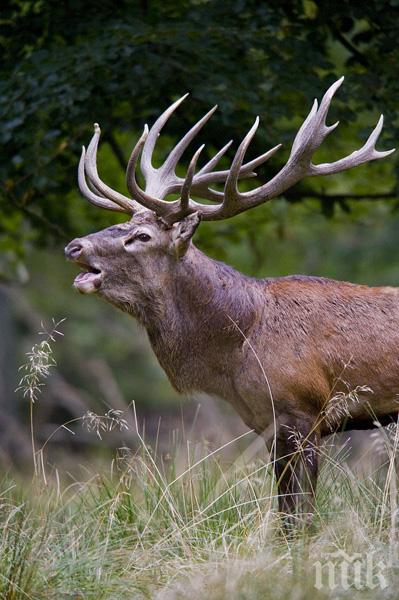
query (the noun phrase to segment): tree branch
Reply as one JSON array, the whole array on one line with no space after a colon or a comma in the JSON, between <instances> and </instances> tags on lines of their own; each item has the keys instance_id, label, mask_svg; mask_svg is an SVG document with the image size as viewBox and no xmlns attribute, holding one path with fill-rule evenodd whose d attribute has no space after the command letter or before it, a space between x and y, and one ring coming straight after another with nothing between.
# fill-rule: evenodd
<instances>
[{"instance_id":1,"label":"tree branch","mask_svg":"<svg viewBox=\"0 0 399 600\"><path fill-rule=\"evenodd\" d=\"M122 150L112 133L108 133L105 137L105 139L109 145L112 151L119 163L124 173L125 169L126 171L127 162L126 158L125 158Z\"/></svg>"},{"instance_id":2,"label":"tree branch","mask_svg":"<svg viewBox=\"0 0 399 600\"><path fill-rule=\"evenodd\" d=\"M312 198L322 200L334 202L336 201L353 200L362 200L375 201L387 199L398 199L398 193L394 191L390 192L372 193L361 194L353 193L325 194L320 192L310 191L292 191L290 190L284 193L285 197L289 199L295 199L300 200Z\"/></svg>"},{"instance_id":3,"label":"tree branch","mask_svg":"<svg viewBox=\"0 0 399 600\"><path fill-rule=\"evenodd\" d=\"M9 194L7 196L13 205L24 213L30 218L35 221L45 226L63 239L69 239L66 233L58 224L51 221L46 217L42 215L37 213L27 206L21 203ZM40 198L41 194L36 194L35 195Z\"/></svg>"},{"instance_id":4,"label":"tree branch","mask_svg":"<svg viewBox=\"0 0 399 600\"><path fill-rule=\"evenodd\" d=\"M339 30L339 29L332 25L331 30L336 38L352 55L357 61L365 67L369 67L369 62L367 58L352 44L352 42L347 39Z\"/></svg>"}]
</instances>

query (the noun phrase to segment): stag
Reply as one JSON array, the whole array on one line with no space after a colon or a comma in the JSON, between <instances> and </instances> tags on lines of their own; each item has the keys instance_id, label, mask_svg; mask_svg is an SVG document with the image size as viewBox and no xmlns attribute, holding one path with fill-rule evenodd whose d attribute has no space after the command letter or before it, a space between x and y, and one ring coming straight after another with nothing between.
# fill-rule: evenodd
<instances>
[{"instance_id":1,"label":"stag","mask_svg":"<svg viewBox=\"0 0 399 600\"><path fill-rule=\"evenodd\" d=\"M79 187L83 196L97 207L129 214L131 220L69 242L65 255L84 270L74 280L75 289L84 294L94 293L137 319L146 329L152 348L175 390L186 393L200 391L230 402L247 426L263 437L273 453L281 512L295 514L305 498L313 502L318 470L318 448L321 438L337 430L363 429L397 419L399 387L399 290L391 287L370 287L318 277L297 275L262 279L251 278L203 254L191 241L200 222L227 219L277 197L306 176L329 175L390 155L392 151L376 151L375 146L383 125L383 115L363 147L344 158L330 163L312 164L312 155L338 124L327 126L326 117L333 95L342 83L342 77L327 90L319 105L317 99L295 137L288 161L270 181L250 191L239 192L238 179L254 175L253 170L275 154L280 145L244 164L245 153L258 127L258 117L241 143L228 170L214 170L230 145L230 141L197 172L196 167L203 145L195 152L184 179L176 175L176 167L184 151L215 111L215 106L185 134L158 169L153 166L152 157L156 141L166 122L186 96L175 102L161 115L149 131L147 126L132 152L127 169L127 186L132 198L118 193L102 181L95 166L101 128L96 124L87 152L83 147L79 168ZM135 180L139 155L145 190ZM224 183L224 192L214 189L216 183ZM165 199L171 193L180 195L175 201ZM192 198L211 200L207 205Z\"/></svg>"}]
</instances>

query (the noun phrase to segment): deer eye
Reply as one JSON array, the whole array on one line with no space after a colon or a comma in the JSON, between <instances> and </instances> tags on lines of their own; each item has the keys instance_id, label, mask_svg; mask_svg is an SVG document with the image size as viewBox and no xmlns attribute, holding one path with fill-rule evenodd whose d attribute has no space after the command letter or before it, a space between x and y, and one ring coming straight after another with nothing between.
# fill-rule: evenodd
<instances>
[{"instance_id":1,"label":"deer eye","mask_svg":"<svg viewBox=\"0 0 399 600\"><path fill-rule=\"evenodd\" d=\"M141 241L143 242L147 242L151 240L151 236L145 233L141 233L136 236L135 237Z\"/></svg>"},{"instance_id":2,"label":"deer eye","mask_svg":"<svg viewBox=\"0 0 399 600\"><path fill-rule=\"evenodd\" d=\"M147 242L151 240L151 236L148 234L143 232L143 233L134 234L124 239L123 242L124 246L127 248L133 245L136 240L138 240L142 242Z\"/></svg>"}]
</instances>

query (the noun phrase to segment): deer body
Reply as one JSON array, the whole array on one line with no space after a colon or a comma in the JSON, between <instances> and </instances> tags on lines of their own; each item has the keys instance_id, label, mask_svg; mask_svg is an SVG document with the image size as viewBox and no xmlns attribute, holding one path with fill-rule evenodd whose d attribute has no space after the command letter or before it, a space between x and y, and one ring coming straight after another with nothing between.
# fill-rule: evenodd
<instances>
[{"instance_id":1,"label":"deer body","mask_svg":"<svg viewBox=\"0 0 399 600\"><path fill-rule=\"evenodd\" d=\"M272 401L277 417L297 419L302 413L310 416L324 435L330 433L335 428L319 418L336 392L346 393L366 385L371 389L359 393L356 401L348 401L348 409L354 419L366 419L372 416L371 409L376 417L399 410L399 289L390 287L376 288L314 277L296 276L259 280L247 277L222 264L208 258L193 246L158 291L159 312L144 319L152 347L173 386L180 392L205 392L232 403L248 426L261 434L271 424L273 417ZM341 428L344 418L334 420L336 429Z\"/></svg>"},{"instance_id":2,"label":"deer body","mask_svg":"<svg viewBox=\"0 0 399 600\"><path fill-rule=\"evenodd\" d=\"M384 424L397 417L399 393L399 289L387 287L376 288L308 276L292 276L262 280L248 277L204 255L191 241L201 217L210 220L230 217L271 198L299 180L301 176L337 172L391 153L375 151L375 143L382 126L382 118L363 148L334 163L313 166L311 156L334 126L325 125L328 106L342 79L327 91L319 107L316 102L296 136L287 165L267 184L243 194L238 191L237 180L274 153L277 147L243 166L244 154L257 126L257 121L239 148L229 171L212 171L227 145L195 175L195 168L200 150L195 153L184 180L174 175L176 164L187 145L213 112L209 113L185 135L158 170L151 165L151 157L158 134L169 116L181 101L177 102L160 117L149 132L147 128L132 153L127 172L128 187L135 200L123 196L103 183L97 174L96 155L100 132L98 125L87 152L83 150L79 171L80 190L87 199L97 206L133 214L130 221L72 241L66 248L66 255L86 270L75 279L75 286L81 293L95 293L137 319L146 328L153 350L172 384L181 393L201 391L231 402L246 424L260 434L274 450L281 511L293 512L305 487L313 494L317 477L317 446L321 437L340 428L367 428L377 419ZM140 189L135 178L135 168L140 152L142 156L141 166L146 182L146 191ZM190 190L219 204L205 206L191 199ZM168 193L180 191L180 199L171 203L163 199ZM224 194L208 186L218 181L226 181Z\"/></svg>"}]
</instances>

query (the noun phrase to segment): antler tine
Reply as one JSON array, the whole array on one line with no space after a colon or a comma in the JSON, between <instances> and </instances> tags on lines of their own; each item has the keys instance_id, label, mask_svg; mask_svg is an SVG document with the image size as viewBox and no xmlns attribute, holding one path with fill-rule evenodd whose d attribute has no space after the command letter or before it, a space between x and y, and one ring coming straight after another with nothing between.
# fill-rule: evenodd
<instances>
[{"instance_id":1,"label":"antler tine","mask_svg":"<svg viewBox=\"0 0 399 600\"><path fill-rule=\"evenodd\" d=\"M334 130L338 126L339 122L329 126L326 125L326 119L332 99L335 93L344 81L344 77L342 77L328 88L322 99L319 107L316 99L315 99L311 110L295 137L291 150L290 159L292 159L295 155L298 161L301 158L309 158L320 145L326 136Z\"/></svg>"},{"instance_id":2,"label":"antler tine","mask_svg":"<svg viewBox=\"0 0 399 600\"><path fill-rule=\"evenodd\" d=\"M225 182L231 170L218 171L210 173L203 173L203 168L197 173L193 187L193 191L201 190L202 191L209 185L219 182ZM279 144L258 157L241 166L238 175L238 179L251 177L255 177L257 175L253 171L254 168L265 162L280 148L282 144ZM213 194L213 190L210 190Z\"/></svg>"},{"instance_id":3,"label":"antler tine","mask_svg":"<svg viewBox=\"0 0 399 600\"><path fill-rule=\"evenodd\" d=\"M256 158L243 165L240 170L239 177L240 178L245 174L246 177L253 174L249 173L251 171L259 166L268 160L282 147L282 143L280 143L275 146ZM256 176L256 172L252 175Z\"/></svg>"},{"instance_id":4,"label":"antler tine","mask_svg":"<svg viewBox=\"0 0 399 600\"><path fill-rule=\"evenodd\" d=\"M112 202L100 196L95 193L88 187L85 176L85 167L86 151L83 145L81 157L79 162L78 173L78 183L81 194L91 203L96 206L109 210L119 212L131 212Z\"/></svg>"},{"instance_id":5,"label":"antler tine","mask_svg":"<svg viewBox=\"0 0 399 600\"><path fill-rule=\"evenodd\" d=\"M142 194L144 194L143 190L138 186L135 175L138 159L149 133L148 125L145 124L143 132L133 149L130 156L126 172L126 182L128 189L132 196L136 196L140 198Z\"/></svg>"},{"instance_id":6,"label":"antler tine","mask_svg":"<svg viewBox=\"0 0 399 600\"><path fill-rule=\"evenodd\" d=\"M138 159L149 135L149 130L147 125L145 125L143 133L133 149L128 164L126 175L126 181L128 189L132 196L138 200L140 204L162 216L163 215L170 211L171 207L178 204L178 201L170 202L151 196L141 189L137 182L135 175Z\"/></svg>"},{"instance_id":7,"label":"antler tine","mask_svg":"<svg viewBox=\"0 0 399 600\"><path fill-rule=\"evenodd\" d=\"M330 126L326 126L326 119L331 102L337 90L340 88L344 81L344 76L343 76L332 84L325 93L321 101L319 109L317 113L319 122L322 127L323 132L326 135L334 130L338 125L339 121Z\"/></svg>"},{"instance_id":8,"label":"antler tine","mask_svg":"<svg viewBox=\"0 0 399 600\"><path fill-rule=\"evenodd\" d=\"M143 148L140 168L145 178L150 177L154 170L152 166L152 155L159 135L162 129L170 117L176 109L185 99L189 95L187 93L176 101L162 113L150 129L145 143Z\"/></svg>"},{"instance_id":9,"label":"antler tine","mask_svg":"<svg viewBox=\"0 0 399 600\"><path fill-rule=\"evenodd\" d=\"M205 146L203 143L198 149L193 156L190 162L184 182L181 191L180 202L180 206L182 215L187 214L189 208L191 187L192 185L195 172L196 165L200 154Z\"/></svg>"},{"instance_id":10,"label":"antler tine","mask_svg":"<svg viewBox=\"0 0 399 600\"><path fill-rule=\"evenodd\" d=\"M202 175L205 175L211 172L231 145L234 140L230 140L227 144L216 153L198 172L195 177L196 180L193 184L191 190L196 194L204 199L208 199L215 202L221 202L223 198L223 193L215 190L209 189L210 182L206 181L197 183L200 179Z\"/></svg>"},{"instance_id":11,"label":"antler tine","mask_svg":"<svg viewBox=\"0 0 399 600\"><path fill-rule=\"evenodd\" d=\"M160 169L166 174L173 173L182 155L189 144L212 116L217 109L217 105L216 105L210 110L187 132L170 153L168 157Z\"/></svg>"},{"instance_id":12,"label":"antler tine","mask_svg":"<svg viewBox=\"0 0 399 600\"><path fill-rule=\"evenodd\" d=\"M105 197L111 200L127 212L133 213L140 209L140 205L111 188L101 180L98 174L96 161L98 145L101 133L101 129L96 122L94 125L94 134L90 142L84 163L84 167L90 183L94 188L97 191Z\"/></svg>"},{"instance_id":13,"label":"antler tine","mask_svg":"<svg viewBox=\"0 0 399 600\"><path fill-rule=\"evenodd\" d=\"M227 206L235 203L239 196L237 185L238 176L248 147L254 136L259 125L259 117L257 116L253 125L241 143L234 158L225 184L224 195L225 196L222 209L226 210Z\"/></svg>"},{"instance_id":14,"label":"antler tine","mask_svg":"<svg viewBox=\"0 0 399 600\"><path fill-rule=\"evenodd\" d=\"M206 174L210 172L217 164L229 148L233 142L233 140L230 140L227 144L217 152L215 156L210 159L197 173L197 177L203 174Z\"/></svg>"},{"instance_id":15,"label":"antler tine","mask_svg":"<svg viewBox=\"0 0 399 600\"><path fill-rule=\"evenodd\" d=\"M291 149L290 158L296 154L297 154L299 149L303 147L303 142L311 136L315 116L318 110L318 102L316 98L313 103L312 108L299 129L294 139Z\"/></svg>"},{"instance_id":16,"label":"antler tine","mask_svg":"<svg viewBox=\"0 0 399 600\"><path fill-rule=\"evenodd\" d=\"M381 115L377 124L364 145L360 149L353 152L349 155L332 163L325 163L317 165L312 165L312 167L310 175L322 175L333 174L357 166L366 162L383 158L391 154L395 151L395 148L387 151L376 151L375 146L383 126L383 115Z\"/></svg>"}]
</instances>

